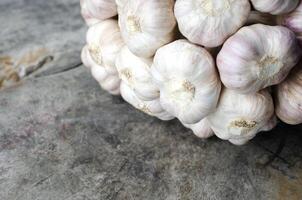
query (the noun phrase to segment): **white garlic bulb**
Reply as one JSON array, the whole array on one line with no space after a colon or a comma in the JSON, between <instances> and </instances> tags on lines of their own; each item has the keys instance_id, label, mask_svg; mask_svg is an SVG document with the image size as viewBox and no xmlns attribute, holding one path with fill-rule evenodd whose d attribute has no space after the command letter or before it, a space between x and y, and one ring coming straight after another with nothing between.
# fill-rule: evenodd
<instances>
[{"instance_id":1,"label":"white garlic bulb","mask_svg":"<svg viewBox=\"0 0 302 200\"><path fill-rule=\"evenodd\" d=\"M93 17L89 12L87 6L87 1L85 0L80 0L81 12L81 14L83 18L88 26L91 26L100 22L100 20Z\"/></svg>"},{"instance_id":2,"label":"white garlic bulb","mask_svg":"<svg viewBox=\"0 0 302 200\"><path fill-rule=\"evenodd\" d=\"M82 15L86 22L88 26L94 25L95 24L99 22L117 15L117 6L115 2L115 0L80 0L81 7L81 11Z\"/></svg>"},{"instance_id":3,"label":"white garlic bulb","mask_svg":"<svg viewBox=\"0 0 302 200\"><path fill-rule=\"evenodd\" d=\"M191 129L196 136L200 138L208 138L214 135L214 133L210 126L210 125L207 119L205 118L199 122L195 124L183 124L185 127Z\"/></svg>"},{"instance_id":4,"label":"white garlic bulb","mask_svg":"<svg viewBox=\"0 0 302 200\"><path fill-rule=\"evenodd\" d=\"M279 118L283 121L289 124L293 124L293 125L302 123L302 61L301 61L298 66L294 69L284 82L283 82L276 87L276 94L275 98L276 104L276 113Z\"/></svg>"},{"instance_id":5,"label":"white garlic bulb","mask_svg":"<svg viewBox=\"0 0 302 200\"><path fill-rule=\"evenodd\" d=\"M117 56L124 45L118 25L117 20L106 20L91 27L89 29L86 36L87 44L90 55L94 62L101 66L105 69L107 73L112 74L118 74L115 65L115 61Z\"/></svg>"},{"instance_id":6,"label":"white garlic bulb","mask_svg":"<svg viewBox=\"0 0 302 200\"><path fill-rule=\"evenodd\" d=\"M263 130L268 130L268 124L272 123L272 119L274 114L274 107L272 98L268 90L263 90L255 94L244 95L228 89L223 89L218 105L217 109L214 113L210 114L207 118L210 123L211 128L218 137L224 140L228 140L232 143L238 145L244 144L249 140L253 138L257 133Z\"/></svg>"},{"instance_id":7,"label":"white garlic bulb","mask_svg":"<svg viewBox=\"0 0 302 200\"><path fill-rule=\"evenodd\" d=\"M140 57L152 57L155 53L158 48L172 41L173 37L173 33L176 23L173 12L174 0L130 0L122 3L123 6L118 8L119 14L119 24L121 29L122 35L124 40L131 52Z\"/></svg>"},{"instance_id":8,"label":"white garlic bulb","mask_svg":"<svg viewBox=\"0 0 302 200\"><path fill-rule=\"evenodd\" d=\"M160 104L159 99L157 99L150 101L144 101L138 98L132 89L126 84L122 81L120 88L120 91L123 98L126 101L130 104L137 109L138 109L151 116L154 116L162 120L170 120L174 118L174 117L165 111Z\"/></svg>"},{"instance_id":9,"label":"white garlic bulb","mask_svg":"<svg viewBox=\"0 0 302 200\"><path fill-rule=\"evenodd\" d=\"M191 124L199 122L206 116L215 109L219 96L221 87L221 83L217 74L212 56L203 48L190 43L186 40L178 40L162 47L156 52L151 70L154 81L160 90L160 102L164 109L174 116L176 116L182 123Z\"/></svg>"},{"instance_id":10,"label":"white garlic bulb","mask_svg":"<svg viewBox=\"0 0 302 200\"><path fill-rule=\"evenodd\" d=\"M255 9L262 12L266 13L270 13L276 15L278 15L291 12L293 10L296 8L300 0L251 0L252 3Z\"/></svg>"},{"instance_id":11,"label":"white garlic bulb","mask_svg":"<svg viewBox=\"0 0 302 200\"><path fill-rule=\"evenodd\" d=\"M300 42L300 43L302 47L302 1L300 1L300 3L298 7L292 12L286 15L280 17L281 24L287 27L296 33L297 37Z\"/></svg>"},{"instance_id":12,"label":"white garlic bulb","mask_svg":"<svg viewBox=\"0 0 302 200\"><path fill-rule=\"evenodd\" d=\"M242 28L225 42L217 57L217 64L220 74L221 80L227 88L232 89L245 94L254 93L268 86L277 84L284 80L292 68L296 65L300 58L301 54L301 50L295 37L294 33L285 27L279 26L270 26L259 24L248 26Z\"/></svg>"},{"instance_id":13,"label":"white garlic bulb","mask_svg":"<svg viewBox=\"0 0 302 200\"><path fill-rule=\"evenodd\" d=\"M118 74L110 74L106 71L104 67L98 64L94 61L90 55L90 53L87 45L82 49L82 53L81 56L83 64L87 67L91 69L92 76L94 77L94 78L100 85L103 89L114 95L119 95L120 93L120 80L118 76Z\"/></svg>"},{"instance_id":14,"label":"white garlic bulb","mask_svg":"<svg viewBox=\"0 0 302 200\"><path fill-rule=\"evenodd\" d=\"M248 18L251 7L248 0L177 0L175 4L174 10L176 19L177 20L180 32L190 41L194 43L199 44L206 47L215 47L219 46L231 35L236 32L239 28L243 26Z\"/></svg>"},{"instance_id":15,"label":"white garlic bulb","mask_svg":"<svg viewBox=\"0 0 302 200\"><path fill-rule=\"evenodd\" d=\"M157 99L159 98L159 90L157 86L153 83L151 74L150 70L153 60L150 58L142 58L138 57L131 53L127 46L125 46L117 57L116 60L116 66L120 76L121 80L129 86L139 98L145 101Z\"/></svg>"}]
</instances>

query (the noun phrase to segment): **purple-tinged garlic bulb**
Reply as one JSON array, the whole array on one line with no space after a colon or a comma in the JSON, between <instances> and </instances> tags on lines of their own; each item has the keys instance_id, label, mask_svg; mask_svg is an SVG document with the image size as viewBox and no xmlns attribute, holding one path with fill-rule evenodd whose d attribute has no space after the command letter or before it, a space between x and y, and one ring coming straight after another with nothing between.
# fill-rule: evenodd
<instances>
[{"instance_id":1,"label":"purple-tinged garlic bulb","mask_svg":"<svg viewBox=\"0 0 302 200\"><path fill-rule=\"evenodd\" d=\"M252 3L255 9L261 12L268 13L270 13L274 15L278 15L288 13L294 10L297 6L300 0L251 0Z\"/></svg>"},{"instance_id":2,"label":"purple-tinged garlic bulb","mask_svg":"<svg viewBox=\"0 0 302 200\"><path fill-rule=\"evenodd\" d=\"M191 129L196 136L200 138L208 138L214 135L214 133L210 126L210 125L207 119L205 118L199 122L195 124L183 124L185 127Z\"/></svg>"},{"instance_id":3,"label":"purple-tinged garlic bulb","mask_svg":"<svg viewBox=\"0 0 302 200\"><path fill-rule=\"evenodd\" d=\"M127 46L125 46L117 57L116 61L116 65L119 75L120 79L132 89L136 95L136 96L145 101L155 100L159 98L159 90L157 86L153 82L150 70L153 60L150 58L142 58L138 57L131 53Z\"/></svg>"},{"instance_id":4,"label":"purple-tinged garlic bulb","mask_svg":"<svg viewBox=\"0 0 302 200\"><path fill-rule=\"evenodd\" d=\"M294 125L302 123L302 60L297 66L291 73L284 82L283 82L276 87L276 93L275 97L276 105L276 113L277 115L283 122Z\"/></svg>"},{"instance_id":5,"label":"purple-tinged garlic bulb","mask_svg":"<svg viewBox=\"0 0 302 200\"><path fill-rule=\"evenodd\" d=\"M82 54L81 56L84 67L85 66L91 70L91 73L94 78L100 85L103 89L114 95L119 95L120 93L120 80L118 76L118 74L110 74L106 71L104 67L98 64L94 61L90 55L90 54L87 44L82 50Z\"/></svg>"},{"instance_id":6,"label":"purple-tinged garlic bulb","mask_svg":"<svg viewBox=\"0 0 302 200\"><path fill-rule=\"evenodd\" d=\"M115 0L80 0L81 7L81 11L82 15L86 22L88 26L91 26L99 22L110 18L117 15L117 6L115 2Z\"/></svg>"},{"instance_id":7,"label":"purple-tinged garlic bulb","mask_svg":"<svg viewBox=\"0 0 302 200\"><path fill-rule=\"evenodd\" d=\"M199 122L210 113L215 110L219 96L221 87L221 83L218 76L212 56L203 48L193 44L185 40L178 40L162 47L156 52L151 69L152 76L155 83L158 87L160 91L160 102L164 109L177 118L183 123L188 124L193 124Z\"/></svg>"},{"instance_id":8,"label":"purple-tinged garlic bulb","mask_svg":"<svg viewBox=\"0 0 302 200\"><path fill-rule=\"evenodd\" d=\"M177 20L180 32L190 41L197 44L207 47L215 47L219 46L231 35L244 25L249 15L251 8L250 4L248 0L181 0L177 0L175 4L174 10L176 19Z\"/></svg>"},{"instance_id":9,"label":"purple-tinged garlic bulb","mask_svg":"<svg viewBox=\"0 0 302 200\"><path fill-rule=\"evenodd\" d=\"M174 31L176 24L175 18L173 12L174 0L130 0L128 1L122 1L122 3L119 2L118 5L122 4L124 6L119 6L118 10L119 18L119 26L120 26L123 38L129 49L132 53L140 57L152 57L155 53L157 49L166 44L172 41L174 36Z\"/></svg>"},{"instance_id":10,"label":"purple-tinged garlic bulb","mask_svg":"<svg viewBox=\"0 0 302 200\"><path fill-rule=\"evenodd\" d=\"M274 107L272 98L270 94L266 89L254 94L244 95L228 89L224 88L221 95L216 111L208 116L207 118L214 133L220 138L224 140L228 140L232 143L237 145L241 145L245 143L254 137L257 133L261 131L265 131L274 126L273 122L274 112Z\"/></svg>"},{"instance_id":11,"label":"purple-tinged garlic bulb","mask_svg":"<svg viewBox=\"0 0 302 200\"><path fill-rule=\"evenodd\" d=\"M226 41L217 57L217 64L220 74L221 80L227 88L235 90L240 93L246 94L251 93L255 93L260 90L269 86L277 84L283 81L291 70L298 62L301 56L301 50L298 44L294 33L285 27L279 26L270 26L259 24L244 27Z\"/></svg>"},{"instance_id":12,"label":"purple-tinged garlic bulb","mask_svg":"<svg viewBox=\"0 0 302 200\"><path fill-rule=\"evenodd\" d=\"M154 116L162 120L170 120L174 118L174 117L165 111L160 104L159 100L158 98L151 101L144 101L137 97L133 89L129 87L126 83L122 81L120 88L121 94L124 100L126 101L134 107L139 110L151 116Z\"/></svg>"},{"instance_id":13,"label":"purple-tinged garlic bulb","mask_svg":"<svg viewBox=\"0 0 302 200\"><path fill-rule=\"evenodd\" d=\"M302 47L302 1L300 1L300 3L298 7L292 12L286 15L281 16L280 18L281 24L287 27L296 33L298 39Z\"/></svg>"}]
</instances>

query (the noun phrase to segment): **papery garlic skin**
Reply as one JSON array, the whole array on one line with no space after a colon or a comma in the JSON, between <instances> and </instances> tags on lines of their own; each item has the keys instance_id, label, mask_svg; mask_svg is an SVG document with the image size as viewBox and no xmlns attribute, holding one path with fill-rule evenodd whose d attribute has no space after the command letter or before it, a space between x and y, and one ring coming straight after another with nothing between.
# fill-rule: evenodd
<instances>
[{"instance_id":1,"label":"papery garlic skin","mask_svg":"<svg viewBox=\"0 0 302 200\"><path fill-rule=\"evenodd\" d=\"M151 116L154 116L162 120L170 120L174 118L174 117L165 111L160 104L159 99L157 99L150 101L144 101L138 98L134 92L127 84L122 81L120 88L121 94L124 100L126 101L134 107L139 110Z\"/></svg>"},{"instance_id":2,"label":"papery garlic skin","mask_svg":"<svg viewBox=\"0 0 302 200\"><path fill-rule=\"evenodd\" d=\"M127 46L125 46L117 57L116 60L116 65L119 75L120 79L128 85L141 100L148 101L160 98L159 97L159 90L157 86L153 83L151 74L150 70L153 60L150 58L142 58L138 57L131 53Z\"/></svg>"},{"instance_id":3,"label":"papery garlic skin","mask_svg":"<svg viewBox=\"0 0 302 200\"><path fill-rule=\"evenodd\" d=\"M249 15L251 8L250 4L248 0L181 0L177 0L175 4L174 10L176 19L177 20L180 32L190 41L197 44L207 47L215 47L219 46L231 35L244 25Z\"/></svg>"},{"instance_id":4,"label":"papery garlic skin","mask_svg":"<svg viewBox=\"0 0 302 200\"><path fill-rule=\"evenodd\" d=\"M107 91L111 94L115 95L119 95L120 93L120 80L118 76L118 74L110 74L106 71L104 67L100 65L95 62L94 61L90 55L90 54L87 44L82 50L81 58L84 66L85 66L91 70L91 73L94 78L100 85L103 89Z\"/></svg>"},{"instance_id":5,"label":"papery garlic skin","mask_svg":"<svg viewBox=\"0 0 302 200\"><path fill-rule=\"evenodd\" d=\"M176 116L182 123L189 124L193 124L200 121L211 112L215 109L219 96L221 87L221 83L217 74L212 56L203 48L190 43L186 40L178 40L162 47L156 52L151 70L154 81L160 90L160 102L164 109L174 116Z\"/></svg>"},{"instance_id":6,"label":"papery garlic skin","mask_svg":"<svg viewBox=\"0 0 302 200\"><path fill-rule=\"evenodd\" d=\"M110 18L117 15L117 6L115 2L115 0L80 0L81 9L81 13L86 22L87 26L91 26L102 21Z\"/></svg>"},{"instance_id":7,"label":"papery garlic skin","mask_svg":"<svg viewBox=\"0 0 302 200\"><path fill-rule=\"evenodd\" d=\"M281 24L287 27L296 33L296 35L302 47L302 1L300 1L300 3L298 7L292 12L286 15L280 17Z\"/></svg>"},{"instance_id":8,"label":"papery garlic skin","mask_svg":"<svg viewBox=\"0 0 302 200\"><path fill-rule=\"evenodd\" d=\"M270 26L259 24L248 26L242 28L225 42L217 57L217 64L220 74L221 80L227 88L235 90L240 93L246 94L250 93L254 93L266 87L277 84L284 80L290 71L298 62L301 56L301 50L295 37L294 33L285 27L281 26Z\"/></svg>"},{"instance_id":9,"label":"papery garlic skin","mask_svg":"<svg viewBox=\"0 0 302 200\"><path fill-rule=\"evenodd\" d=\"M276 113L277 115L283 122L294 125L302 123L302 61L301 61L298 66L294 69L284 82L283 82L276 87L276 94L275 98L276 104Z\"/></svg>"},{"instance_id":10,"label":"papery garlic skin","mask_svg":"<svg viewBox=\"0 0 302 200\"><path fill-rule=\"evenodd\" d=\"M274 15L278 15L288 13L295 9L297 6L300 0L251 0L252 3L255 9L261 12L268 13L270 13Z\"/></svg>"},{"instance_id":11,"label":"papery garlic skin","mask_svg":"<svg viewBox=\"0 0 302 200\"><path fill-rule=\"evenodd\" d=\"M210 114L207 118L214 133L220 138L224 140L228 140L232 143L237 145L241 145L245 143L251 139L259 132L263 130L268 130L269 127L267 125L272 122L272 118L274 114L274 107L272 98L268 90L262 90L255 94L246 95L240 94L232 90L227 89L223 88L221 96L218 105L217 109L214 113Z\"/></svg>"},{"instance_id":12,"label":"papery garlic skin","mask_svg":"<svg viewBox=\"0 0 302 200\"><path fill-rule=\"evenodd\" d=\"M191 129L196 136L200 138L208 138L214 135L214 133L210 126L210 125L207 119L205 118L199 122L195 124L183 124L185 127Z\"/></svg>"},{"instance_id":13,"label":"papery garlic skin","mask_svg":"<svg viewBox=\"0 0 302 200\"><path fill-rule=\"evenodd\" d=\"M131 52L140 57L144 57L148 58L153 56L158 48L172 41L174 33L173 33L176 23L173 12L174 0L130 0L125 2L122 2L123 6L119 6L118 10L119 14L119 25L121 29L122 35L124 40Z\"/></svg>"},{"instance_id":14,"label":"papery garlic skin","mask_svg":"<svg viewBox=\"0 0 302 200\"><path fill-rule=\"evenodd\" d=\"M94 62L98 64L99 66L103 66L108 74L118 74L115 65L115 61L117 56L124 45L118 25L117 20L106 20L93 26L89 28L86 37L88 48L90 55Z\"/></svg>"}]
</instances>

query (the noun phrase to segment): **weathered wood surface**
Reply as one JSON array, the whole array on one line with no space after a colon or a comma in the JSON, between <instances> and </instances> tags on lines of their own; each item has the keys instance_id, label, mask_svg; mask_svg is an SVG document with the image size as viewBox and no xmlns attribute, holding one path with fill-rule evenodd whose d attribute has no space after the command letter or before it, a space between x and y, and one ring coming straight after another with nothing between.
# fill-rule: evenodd
<instances>
[{"instance_id":1,"label":"weathered wood surface","mask_svg":"<svg viewBox=\"0 0 302 200\"><path fill-rule=\"evenodd\" d=\"M88 200L111 199L133 200L150 199L184 200L217 199L221 200L238 199L256 200L263 199L302 199L302 132L298 127L287 127L280 125L272 132L259 135L250 143L241 147L234 146L215 137L205 141L198 139L176 121L163 122L145 115L126 104L118 97L113 97L101 90L84 67L80 65L80 51L85 39L85 26L80 18L78 0L50 0L46 1L28 0L1 0L0 5L0 57L10 57L13 64L18 63L22 56L37 50L45 49L33 59L39 69L18 85L0 92L0 199L7 200ZM46 57L48 62L39 62Z\"/></svg>"}]
</instances>

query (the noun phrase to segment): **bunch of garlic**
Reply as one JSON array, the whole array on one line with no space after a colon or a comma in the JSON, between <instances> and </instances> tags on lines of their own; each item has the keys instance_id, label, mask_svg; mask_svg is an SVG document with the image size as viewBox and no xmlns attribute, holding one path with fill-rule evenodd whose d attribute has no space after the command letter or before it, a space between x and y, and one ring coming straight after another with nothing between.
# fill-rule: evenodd
<instances>
[{"instance_id":1,"label":"bunch of garlic","mask_svg":"<svg viewBox=\"0 0 302 200\"><path fill-rule=\"evenodd\" d=\"M176 118L199 138L207 138L214 135L237 145L242 145L254 137L260 132L272 130L278 122L277 117L285 123L294 124L302 124L302 60L302 0L296 0L114 0L80 0L82 14L89 28L87 35L87 43L82 52L82 63L90 69L93 77L98 81L102 88L116 95L120 94L124 100L136 108L151 116L164 120L169 120Z\"/></svg>"}]
</instances>

